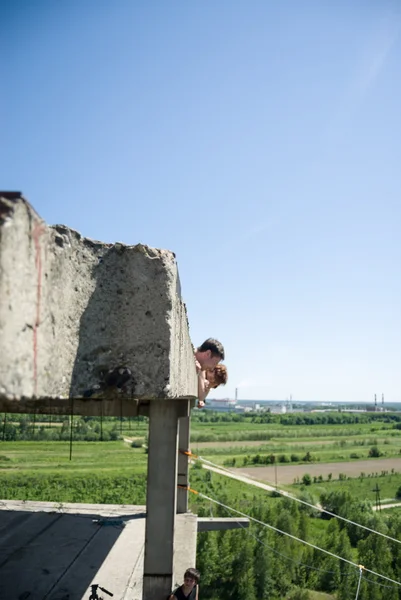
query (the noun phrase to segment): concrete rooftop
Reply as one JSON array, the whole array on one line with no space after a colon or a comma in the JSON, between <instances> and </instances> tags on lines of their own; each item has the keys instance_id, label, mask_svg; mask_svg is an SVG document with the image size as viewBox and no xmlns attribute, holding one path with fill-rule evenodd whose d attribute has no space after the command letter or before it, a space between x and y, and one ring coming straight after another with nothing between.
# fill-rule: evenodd
<instances>
[{"instance_id":1,"label":"concrete rooftop","mask_svg":"<svg viewBox=\"0 0 401 600\"><path fill-rule=\"evenodd\" d=\"M145 506L76 504L12 501L6 500L0 502L0 598L6 600L89 600L91 584L98 584L112 593L114 600L142 600L143 563L146 515ZM195 565L196 555L196 515L188 513L176 516L174 567L174 579L179 583L186 568ZM97 594L105 598L109 597L99 589Z\"/></svg>"}]
</instances>

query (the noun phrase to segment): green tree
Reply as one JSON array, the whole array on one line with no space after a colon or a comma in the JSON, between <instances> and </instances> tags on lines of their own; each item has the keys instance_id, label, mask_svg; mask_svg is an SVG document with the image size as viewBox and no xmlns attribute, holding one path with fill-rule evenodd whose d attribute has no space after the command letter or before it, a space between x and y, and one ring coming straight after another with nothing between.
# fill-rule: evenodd
<instances>
[{"instance_id":1,"label":"green tree","mask_svg":"<svg viewBox=\"0 0 401 600\"><path fill-rule=\"evenodd\" d=\"M273 576L275 565L275 556L269 548L272 542L269 540L270 534L266 528L262 527L256 534L259 541L255 546L254 555L254 565L255 587L256 596L258 600L270 600L273 594L274 588L274 581Z\"/></svg>"},{"instance_id":2,"label":"green tree","mask_svg":"<svg viewBox=\"0 0 401 600\"><path fill-rule=\"evenodd\" d=\"M231 552L234 558L232 565L234 576L230 585L230 599L235 600L239 599L250 600L256 600L255 589L254 560L254 553L253 551L254 539L249 536L246 531L233 531L231 537L232 539Z\"/></svg>"},{"instance_id":3,"label":"green tree","mask_svg":"<svg viewBox=\"0 0 401 600\"><path fill-rule=\"evenodd\" d=\"M311 597L309 591L301 588L296 588L292 590L291 591L289 598L291 600L310 600Z\"/></svg>"},{"instance_id":4,"label":"green tree","mask_svg":"<svg viewBox=\"0 0 401 600\"><path fill-rule=\"evenodd\" d=\"M319 575L319 588L329 593L334 592L339 586L341 581L340 560L330 556L326 556L321 566L322 571ZM336 553L339 546L339 527L337 519L331 519L328 526L325 538L324 547L330 550L331 552Z\"/></svg>"},{"instance_id":5,"label":"green tree","mask_svg":"<svg viewBox=\"0 0 401 600\"><path fill-rule=\"evenodd\" d=\"M275 563L274 579L275 585L275 593L279 598L283 598L289 591L293 585L293 580L295 577L295 562L292 561L296 558L294 551L294 543L287 537L281 536L277 536L275 546L275 550L278 554Z\"/></svg>"},{"instance_id":6,"label":"green tree","mask_svg":"<svg viewBox=\"0 0 401 600\"><path fill-rule=\"evenodd\" d=\"M212 599L219 598L219 600L231 600L231 589L232 581L235 576L233 572L233 558L230 538L232 533L231 531L223 531L217 533L218 559L213 571L214 573L213 590Z\"/></svg>"},{"instance_id":7,"label":"green tree","mask_svg":"<svg viewBox=\"0 0 401 600\"><path fill-rule=\"evenodd\" d=\"M219 551L217 545L217 532L202 532L198 533L197 552L197 566L201 574L202 597L206 600L213 598L215 589L216 567L219 562Z\"/></svg>"},{"instance_id":8,"label":"green tree","mask_svg":"<svg viewBox=\"0 0 401 600\"><path fill-rule=\"evenodd\" d=\"M341 578L337 593L337 600L349 600L350 597L354 597L356 592L356 571L354 566L344 561L340 561L340 568ZM338 545L335 552L344 559L348 561L354 562L354 557L352 548L346 529L341 529L338 540Z\"/></svg>"},{"instance_id":9,"label":"green tree","mask_svg":"<svg viewBox=\"0 0 401 600\"><path fill-rule=\"evenodd\" d=\"M377 572L394 579L394 573L392 567L392 558L390 548L386 540L382 537L375 534L371 534L365 539L358 542L359 563ZM383 596L383 588L368 582L362 577L361 590L361 598L368 600L382 600ZM398 589L390 587L386 588L385 595L386 600L398 600ZM369 578L374 582L382 584L386 582L382 579L369 574Z\"/></svg>"}]
</instances>

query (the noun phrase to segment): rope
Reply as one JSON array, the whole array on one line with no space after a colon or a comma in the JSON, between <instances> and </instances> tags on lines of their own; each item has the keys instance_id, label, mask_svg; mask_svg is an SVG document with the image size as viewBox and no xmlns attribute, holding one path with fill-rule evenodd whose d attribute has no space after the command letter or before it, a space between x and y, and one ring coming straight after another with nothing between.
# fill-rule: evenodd
<instances>
[{"instance_id":1,"label":"rope","mask_svg":"<svg viewBox=\"0 0 401 600\"><path fill-rule=\"evenodd\" d=\"M335 571L330 571L323 569L317 568L297 560L293 559L282 553L276 550L276 549L262 541L258 536L254 534L247 528L241 523L237 521L238 525L249 535L254 538L257 542L261 544L273 552L273 553L282 557L289 561L315 571L328 574L335 574ZM345 577L354 576L354 573L351 573L343 575ZM228 510L227 509L227 513L230 514ZM393 589L393 586L390 587Z\"/></svg>"},{"instance_id":2,"label":"rope","mask_svg":"<svg viewBox=\"0 0 401 600\"><path fill-rule=\"evenodd\" d=\"M241 523L237 521L240 527L249 535L254 538L257 542L261 544L267 548L275 554L278 555L295 564L303 566L308 569L313 570L317 572L329 574L335 574L335 571L330 571L323 569L317 568L297 560L293 559L282 553L278 551L271 546L267 544L260 539ZM392 589L396 589L395 586L391 586L377 582L369 578L365 577L364 578L365 581L379 586L383 588ZM342 577L354 577L356 573L347 573L342 575ZM231 513L226 509L229 515Z\"/></svg>"},{"instance_id":3,"label":"rope","mask_svg":"<svg viewBox=\"0 0 401 600\"><path fill-rule=\"evenodd\" d=\"M355 600L358 600L359 593L362 576L363 568L365 568L361 565L359 565L359 571L360 571L358 583L356 595Z\"/></svg>"},{"instance_id":4,"label":"rope","mask_svg":"<svg viewBox=\"0 0 401 600\"><path fill-rule=\"evenodd\" d=\"M189 487L190 486L177 485L178 488L187 490L196 495L202 495L201 493Z\"/></svg>"},{"instance_id":5,"label":"rope","mask_svg":"<svg viewBox=\"0 0 401 600\"><path fill-rule=\"evenodd\" d=\"M288 533L248 515L238 510L228 506L200 492L195 491L188 487L187 490L195 493L204 499L213 502L222 507L228 510L236 513L274 531L291 538L297 541L322 552L332 557L347 563L355 567L359 568L359 565L349 560L339 556L327 550L321 548L313 544ZM382 578L401 587L401 583L394 580L386 576L364 567L365 571ZM179 487L185 487L184 485Z\"/></svg>"},{"instance_id":6,"label":"rope","mask_svg":"<svg viewBox=\"0 0 401 600\"><path fill-rule=\"evenodd\" d=\"M346 518L314 505L280 490L276 488L276 492L282 496L288 498L313 509L326 514L350 524L356 526L394 542L401 544L401 540L392 537L384 533L375 530ZM200 456L195 455L190 452L182 452L185 454L201 461L207 463L216 468L223 471L237 479L239 479L237 475L228 469L212 462ZM248 482L251 486L252 483Z\"/></svg>"}]
</instances>

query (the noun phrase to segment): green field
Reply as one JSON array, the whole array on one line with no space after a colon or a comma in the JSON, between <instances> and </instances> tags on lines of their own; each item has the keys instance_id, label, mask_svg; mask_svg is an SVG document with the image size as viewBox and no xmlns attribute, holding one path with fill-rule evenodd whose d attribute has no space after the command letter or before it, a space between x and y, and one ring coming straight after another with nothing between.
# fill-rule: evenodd
<instances>
[{"instance_id":1,"label":"green field","mask_svg":"<svg viewBox=\"0 0 401 600\"><path fill-rule=\"evenodd\" d=\"M60 502L118 503L144 504L146 497L146 465L147 457L143 449L131 448L129 444L119 442L77 442L73 444L72 461L69 460L69 445L63 442L0 442L0 495L2 499L37 500Z\"/></svg>"},{"instance_id":2,"label":"green field","mask_svg":"<svg viewBox=\"0 0 401 600\"><path fill-rule=\"evenodd\" d=\"M224 415L198 411L193 414L191 426L191 450L216 464L231 468L242 467L261 467L276 464L280 474L303 464L302 473L314 467L314 472L323 472L307 489L315 496L333 489L347 489L353 494L374 499L373 487L379 482L381 499L392 500L400 484L401 446L400 415L363 415L358 423L350 415L289 415L285 417ZM56 500L79 497L81 501L92 496L100 498L113 496L116 502L135 502L138 495L128 481L134 477L146 478L147 455L141 444L146 444L148 427L147 419L118 419L74 418L73 425L72 461L69 460L70 421L60 417L42 418L36 422L32 416L9 416L3 424L3 438L7 427L13 426L17 436L34 440L0 442L0 468L1 496L25 499L29 496L39 499L42 492L48 500L53 492ZM335 475L329 482L323 466L334 463L354 463L355 476L341 481ZM363 464L360 469L357 462L371 460L377 470L377 477L363 476ZM381 473L380 462L381 458L392 459L399 467ZM82 436L113 439L117 441L79 441ZM63 437L61 441L39 441L47 435ZM296 493L302 485L292 485L293 479L284 486ZM136 449L122 441L123 438L135 440ZM118 478L127 483L120 487L114 483ZM91 482L91 486L82 486L85 479ZM113 491L98 491L112 486ZM309 423L296 424L303 419Z\"/></svg>"},{"instance_id":3,"label":"green field","mask_svg":"<svg viewBox=\"0 0 401 600\"><path fill-rule=\"evenodd\" d=\"M260 416L234 417L194 413L192 421L191 450L218 465L225 465L236 472L250 469L255 479L263 479L263 471L277 469L279 478L286 472L302 473L294 485L292 476L283 488L311 503L321 502L344 516L350 515L353 520L387 531L398 539L401 534L400 508L393 508L374 514L371 507L375 499L374 487L379 486L382 503L393 501L401 485L401 439L400 422L387 417L364 417L360 423L334 414L330 423L314 422L280 422L279 417L263 424ZM144 504L146 500L147 439L148 429L147 420L91 419L74 418L72 432L72 461L70 455L71 421L59 419L37 422L20 416L3 424L3 437L9 439L0 443L0 495L6 508L10 499L90 503L125 504ZM324 554L251 522L250 529L198 534L198 565L202 573L202 597L206 600L269 597L273 600L346 600L356 595L357 574L352 566L345 567ZM190 477L191 487L209 497L282 530L346 557L356 563L367 564L392 577L401 577L401 567L396 549L389 559L373 533L360 532L340 521L321 518L318 511L251 485L202 468L200 460L191 467ZM236 514L198 495L189 494L190 509L201 516L232 516ZM367 599L396 598L384 588L384 596L374 583L364 583L363 597ZM312 472L308 486L302 481L302 474ZM338 465L356 476L337 474ZM372 464L376 472L368 475L362 471ZM316 418L302 415L301 420Z\"/></svg>"}]
</instances>

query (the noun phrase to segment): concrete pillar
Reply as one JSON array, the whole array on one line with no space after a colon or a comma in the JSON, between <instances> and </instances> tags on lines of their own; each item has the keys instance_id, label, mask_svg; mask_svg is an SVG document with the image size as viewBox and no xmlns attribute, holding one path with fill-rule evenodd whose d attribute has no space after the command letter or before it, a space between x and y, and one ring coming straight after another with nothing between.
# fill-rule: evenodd
<instances>
[{"instance_id":1,"label":"concrete pillar","mask_svg":"<svg viewBox=\"0 0 401 600\"><path fill-rule=\"evenodd\" d=\"M143 600L164 600L171 591L173 584L173 563L174 535L177 493L177 461L178 421L180 409L180 400L156 400L150 402L149 423L149 441L147 495L147 513L145 543L143 590Z\"/></svg>"},{"instance_id":2,"label":"concrete pillar","mask_svg":"<svg viewBox=\"0 0 401 600\"><path fill-rule=\"evenodd\" d=\"M179 419L179 442L178 446L180 451L188 451L190 442L190 403L187 401L186 412L187 414ZM180 452L178 455L178 473L177 482L178 486L182 486L187 487L189 484L189 457ZM177 491L177 513L184 513L188 511L188 490L179 487Z\"/></svg>"}]
</instances>

